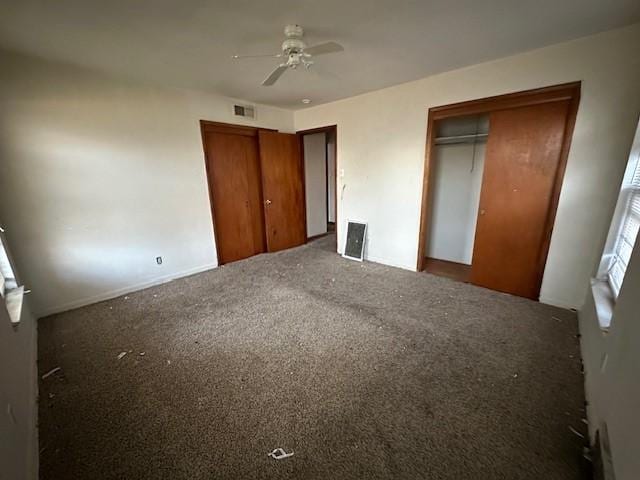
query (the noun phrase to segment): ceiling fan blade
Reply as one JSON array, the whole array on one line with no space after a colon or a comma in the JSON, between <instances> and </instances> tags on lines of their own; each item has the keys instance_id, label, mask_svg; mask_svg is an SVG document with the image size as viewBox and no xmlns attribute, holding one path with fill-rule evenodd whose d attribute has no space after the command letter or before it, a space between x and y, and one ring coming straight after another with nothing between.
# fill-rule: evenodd
<instances>
[{"instance_id":1,"label":"ceiling fan blade","mask_svg":"<svg viewBox=\"0 0 640 480\"><path fill-rule=\"evenodd\" d=\"M274 71L272 71L269 75L262 83L262 86L270 86L274 84L282 75L288 68L288 65L284 64L280 64Z\"/></svg>"},{"instance_id":2,"label":"ceiling fan blade","mask_svg":"<svg viewBox=\"0 0 640 480\"><path fill-rule=\"evenodd\" d=\"M339 52L344 51L344 48L339 44L335 42L325 42L327 43L318 44L304 49L304 53L315 56L325 54Z\"/></svg>"},{"instance_id":3,"label":"ceiling fan blade","mask_svg":"<svg viewBox=\"0 0 640 480\"><path fill-rule=\"evenodd\" d=\"M278 58L283 57L281 53L277 54L273 54L253 55L232 55L231 58L234 59L259 58L263 58L267 57L272 58Z\"/></svg>"}]
</instances>

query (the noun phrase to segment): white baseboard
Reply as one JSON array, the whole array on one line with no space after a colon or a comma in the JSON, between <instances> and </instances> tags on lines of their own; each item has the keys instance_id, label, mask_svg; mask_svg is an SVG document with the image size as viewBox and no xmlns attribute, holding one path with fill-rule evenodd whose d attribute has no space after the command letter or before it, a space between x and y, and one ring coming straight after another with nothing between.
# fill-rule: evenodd
<instances>
[{"instance_id":1,"label":"white baseboard","mask_svg":"<svg viewBox=\"0 0 640 480\"><path fill-rule=\"evenodd\" d=\"M83 298L48 308L37 312L35 316L40 318L57 313L59 313L117 297L130 293L154 286L162 284L181 278L213 269L219 266L216 262L189 269L172 273L158 277L139 283L112 290L88 297Z\"/></svg>"},{"instance_id":2,"label":"white baseboard","mask_svg":"<svg viewBox=\"0 0 640 480\"><path fill-rule=\"evenodd\" d=\"M545 295L541 295L539 298L539 302L545 304L561 308L570 310L572 309L579 310L579 307L572 303L566 300L562 300L549 297Z\"/></svg>"},{"instance_id":3,"label":"white baseboard","mask_svg":"<svg viewBox=\"0 0 640 480\"><path fill-rule=\"evenodd\" d=\"M388 260L369 255L365 252L364 260L367 261L384 265L405 270L416 272L417 270L415 265L411 266L398 263L392 262Z\"/></svg>"}]
</instances>

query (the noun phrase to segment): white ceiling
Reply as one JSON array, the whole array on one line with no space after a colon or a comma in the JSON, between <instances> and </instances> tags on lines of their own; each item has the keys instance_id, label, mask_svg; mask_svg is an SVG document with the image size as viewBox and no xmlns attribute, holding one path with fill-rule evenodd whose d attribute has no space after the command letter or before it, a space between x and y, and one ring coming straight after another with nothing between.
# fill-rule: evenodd
<instances>
[{"instance_id":1,"label":"white ceiling","mask_svg":"<svg viewBox=\"0 0 640 480\"><path fill-rule=\"evenodd\" d=\"M172 86L201 89L258 102L289 108L302 108L301 98L311 98L314 105L421 78L432 74L505 56L640 21L640 0L456 0L191 0L0 0L0 45L10 49L99 69L116 74ZM231 54L278 53L283 37L282 28L288 23L298 23L305 28L305 39L309 45L330 40L337 41L345 47L345 52L318 57L312 71L288 71L274 87L261 87L260 82L277 65L277 59L231 60Z\"/></svg>"}]
</instances>

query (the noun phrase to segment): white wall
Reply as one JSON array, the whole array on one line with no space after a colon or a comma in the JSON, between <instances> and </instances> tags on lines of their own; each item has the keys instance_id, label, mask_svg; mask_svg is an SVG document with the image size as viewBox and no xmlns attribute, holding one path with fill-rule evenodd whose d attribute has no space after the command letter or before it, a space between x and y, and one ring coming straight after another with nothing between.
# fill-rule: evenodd
<instances>
[{"instance_id":1,"label":"white wall","mask_svg":"<svg viewBox=\"0 0 640 480\"><path fill-rule=\"evenodd\" d=\"M307 236L311 237L326 233L327 231L327 187L326 150L326 134L322 132L303 136L304 156L305 186L307 229Z\"/></svg>"},{"instance_id":2,"label":"white wall","mask_svg":"<svg viewBox=\"0 0 640 480\"><path fill-rule=\"evenodd\" d=\"M632 26L494 61L481 64L347 99L298 111L295 115L295 127L299 130L334 124L338 125L338 170L345 172L338 189L340 219L355 218L369 222L367 256L369 260L410 269L416 269L427 115L429 107L580 80L582 84L582 95L541 292L541 301L562 306L579 307L584 301L584 287L592 273L606 236L606 228L617 194L615 185L602 182L602 178L621 178L640 109L640 23ZM340 249L345 239L339 238ZM339 229L340 238L345 230Z\"/></svg>"},{"instance_id":3,"label":"white wall","mask_svg":"<svg viewBox=\"0 0 640 480\"><path fill-rule=\"evenodd\" d=\"M160 88L125 81L71 66L0 52L0 157L0 220L6 228L17 265L28 288L33 289L34 313L41 314L66 309L112 296L156 282L217 266L199 122L203 119L233 123L249 123L231 116L231 99L210 94ZM259 126L293 132L293 114L287 110L258 106ZM161 255L164 261L159 267L154 260Z\"/></svg>"},{"instance_id":4,"label":"white wall","mask_svg":"<svg viewBox=\"0 0 640 480\"><path fill-rule=\"evenodd\" d=\"M36 480L38 476L37 402L37 368L36 359L37 351L36 322L25 302L22 309L21 321L17 327L12 326L4 305L0 305L0 479L15 480Z\"/></svg>"},{"instance_id":5,"label":"white wall","mask_svg":"<svg viewBox=\"0 0 640 480\"><path fill-rule=\"evenodd\" d=\"M433 258L471 265L484 164L485 143L478 143L475 147L471 144L461 144L439 145L434 148L433 164L434 168L432 180L433 190L431 219L429 227L426 256Z\"/></svg>"},{"instance_id":6,"label":"white wall","mask_svg":"<svg viewBox=\"0 0 640 480\"><path fill-rule=\"evenodd\" d=\"M637 294L640 290L640 239L639 235L617 300L611 310L612 302L603 281L594 281L594 288L587 289L587 302L579 312L582 352L585 374L585 383L591 437L594 441L595 432L606 424L610 442L616 478L620 480L640 478L640 459L637 454L640 450L640 410L640 321L640 299ZM609 237L604 250L608 255L614 247L628 196L620 195L609 231ZM623 185L627 192L640 154L640 128L639 124L629 159ZM600 267L601 280L607 276L602 267L608 268L609 261ZM620 185L620 178L610 178L605 181ZM601 328L601 324L609 328L606 334Z\"/></svg>"},{"instance_id":7,"label":"white wall","mask_svg":"<svg viewBox=\"0 0 640 480\"><path fill-rule=\"evenodd\" d=\"M592 293L588 288L587 300L579 315L580 323L582 356L585 370L585 387L588 404L588 414L592 439L596 430L606 423L609 437L616 480L635 480L640 478L640 375L640 281L640 236L639 236L616 304L608 333L604 333L600 328Z\"/></svg>"}]
</instances>

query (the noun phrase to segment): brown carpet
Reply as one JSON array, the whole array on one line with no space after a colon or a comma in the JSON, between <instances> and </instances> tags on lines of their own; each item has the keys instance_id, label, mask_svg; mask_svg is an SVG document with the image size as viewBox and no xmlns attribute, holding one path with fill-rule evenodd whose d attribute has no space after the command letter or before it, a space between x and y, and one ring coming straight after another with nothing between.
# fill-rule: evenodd
<instances>
[{"instance_id":1,"label":"brown carpet","mask_svg":"<svg viewBox=\"0 0 640 480\"><path fill-rule=\"evenodd\" d=\"M245 260L215 270L41 320L39 326L39 366L41 375L58 365L62 370L40 381L41 479L352 479L582 479L582 439L569 430L569 425L584 433L583 389L575 313L434 276L346 260L331 252L333 235L299 248ZM266 455L278 446L295 455L279 462Z\"/></svg>"}]
</instances>

